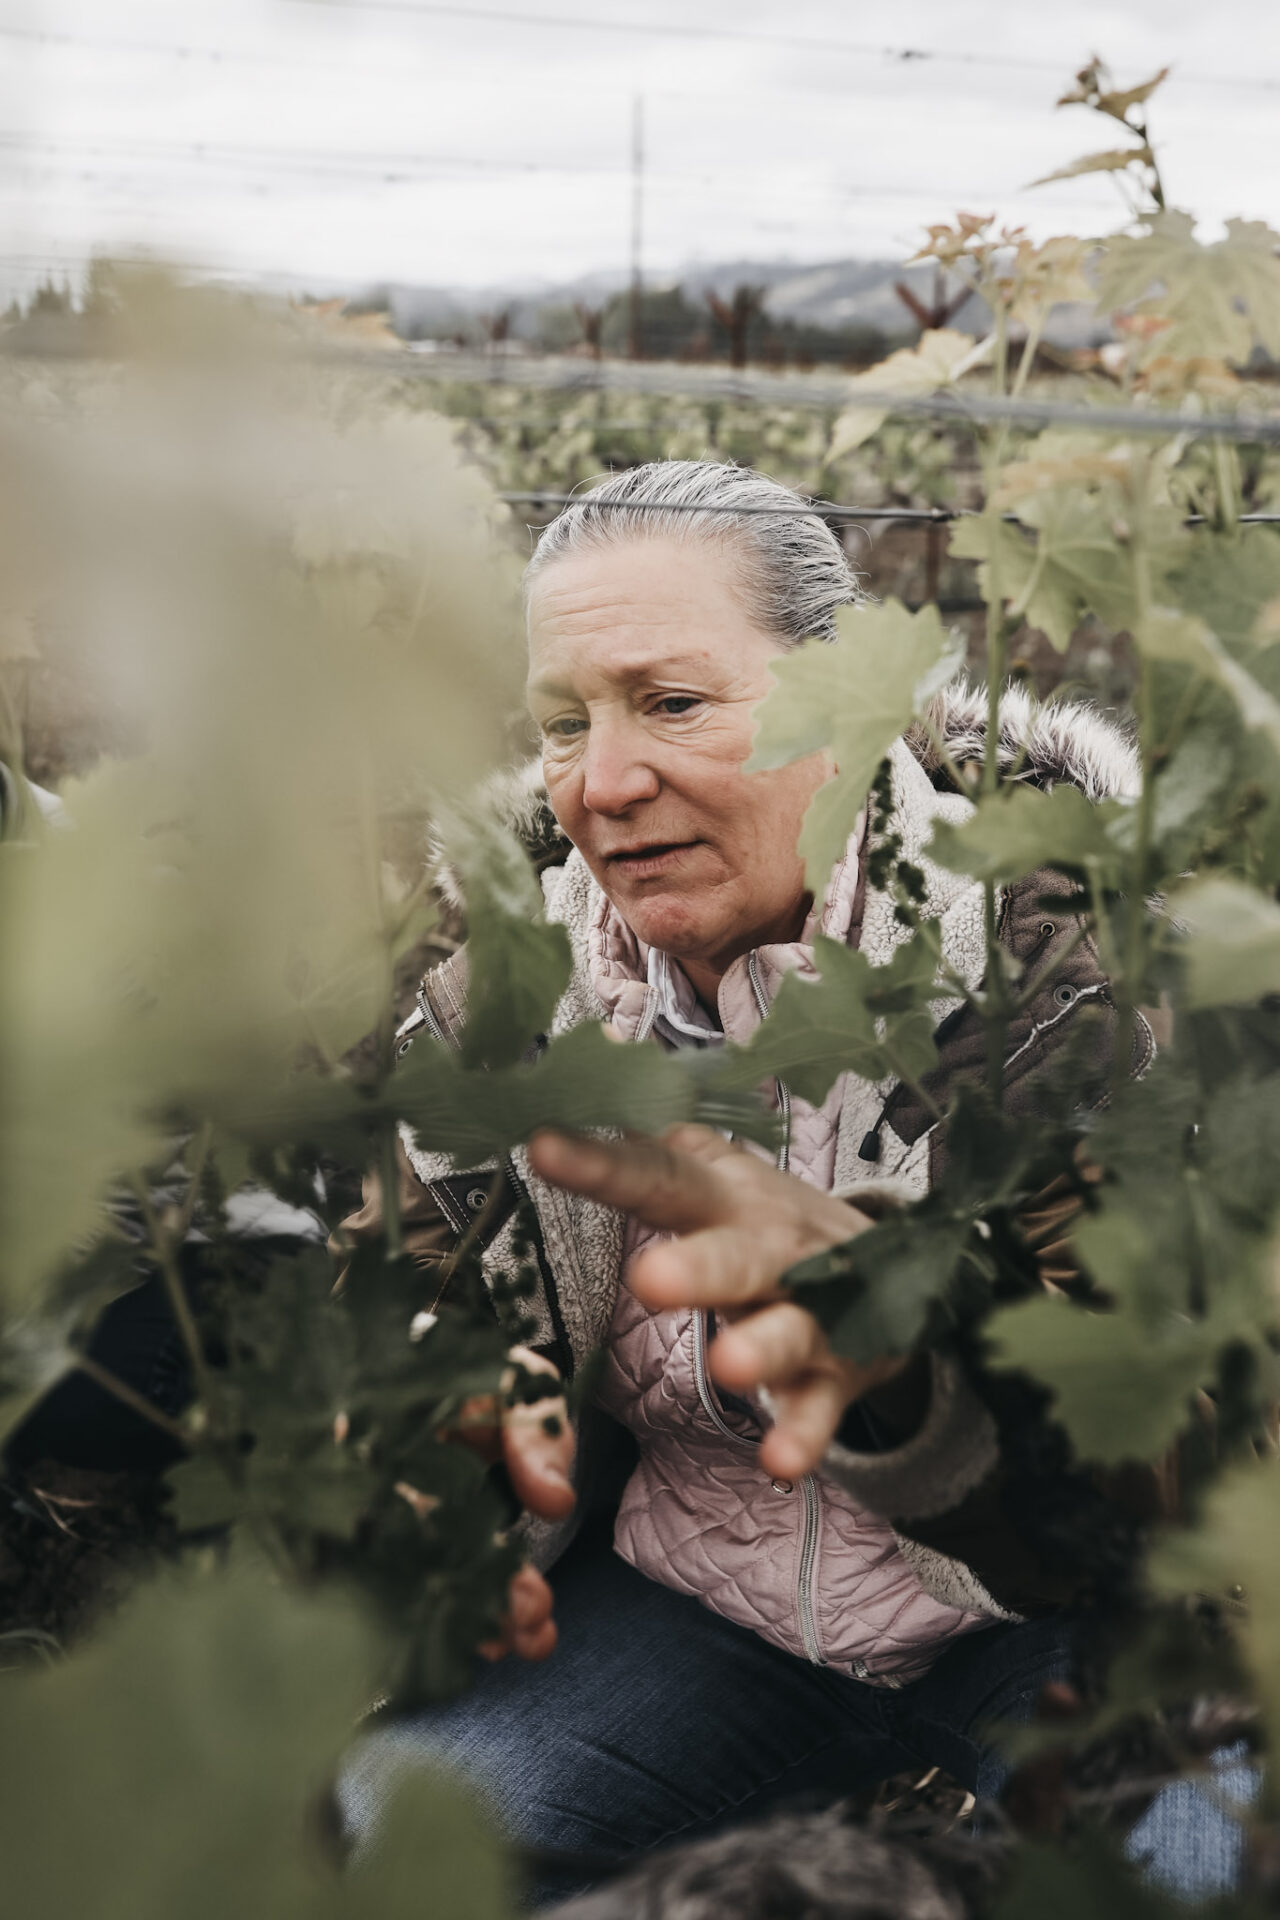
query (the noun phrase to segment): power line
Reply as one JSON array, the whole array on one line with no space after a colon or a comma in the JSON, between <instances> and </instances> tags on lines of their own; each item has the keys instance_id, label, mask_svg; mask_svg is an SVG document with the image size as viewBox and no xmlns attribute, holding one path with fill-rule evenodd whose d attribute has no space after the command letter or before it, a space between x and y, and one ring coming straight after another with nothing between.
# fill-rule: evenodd
<instances>
[{"instance_id":1,"label":"power line","mask_svg":"<svg viewBox=\"0 0 1280 1920\"><path fill-rule=\"evenodd\" d=\"M634 184L635 158L612 161L539 160L454 154L424 154L328 149L297 150L196 141L71 140L15 130L0 131L0 148L33 158L63 160L74 169L80 158L141 163L175 159L253 172L332 176L338 173L374 184L405 184L419 179L448 178L453 171L501 176L505 174L547 174L620 179L629 172ZM732 190L758 200L758 188L741 180L741 164L727 161L723 165L645 168L645 184L673 191L695 184L713 186L723 196L726 177ZM824 183L824 192L843 200L937 202L937 189L926 185L868 184L834 180ZM950 190L950 198L966 198L974 203L1009 204L1025 197L1024 193L970 187ZM102 170L80 169L79 178L102 180L115 177Z\"/></svg>"},{"instance_id":2,"label":"power line","mask_svg":"<svg viewBox=\"0 0 1280 1920\"><path fill-rule=\"evenodd\" d=\"M462 3L458 0L294 0L295 4L362 11L447 18L618 35L628 35L773 46L799 52L812 51L884 58L905 66L933 62L1063 75L1063 62L963 50L891 45L829 37L800 36L756 29L702 26L685 22L606 19L520 11ZM1194 83L1280 91L1280 79L1195 73L1183 76Z\"/></svg>"}]
</instances>

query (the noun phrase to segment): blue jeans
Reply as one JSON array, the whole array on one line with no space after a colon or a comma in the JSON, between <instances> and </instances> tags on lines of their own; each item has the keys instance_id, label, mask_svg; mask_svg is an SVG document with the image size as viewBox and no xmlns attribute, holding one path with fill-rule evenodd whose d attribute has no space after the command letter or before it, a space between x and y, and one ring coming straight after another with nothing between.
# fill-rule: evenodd
<instances>
[{"instance_id":1,"label":"blue jeans","mask_svg":"<svg viewBox=\"0 0 1280 1920\"><path fill-rule=\"evenodd\" d=\"M939 1766L981 1797L999 1792L1006 1766L984 1735L992 1721L1025 1722L1044 1683L1071 1671L1070 1626L1060 1618L984 1629L955 1641L925 1676L897 1690L875 1687L797 1658L633 1571L598 1531L576 1543L553 1577L561 1641L548 1662L531 1667L512 1658L480 1672L470 1692L442 1709L394 1722L365 1736L349 1760L339 1791L345 1817L357 1837L373 1830L377 1808L397 1772L406 1765L443 1762L473 1781L508 1836L524 1847L568 1857L543 1863L529 1897L534 1906L581 1890L622 1859L686 1835L749 1818L780 1800L803 1794L834 1798L906 1769Z\"/></svg>"}]
</instances>

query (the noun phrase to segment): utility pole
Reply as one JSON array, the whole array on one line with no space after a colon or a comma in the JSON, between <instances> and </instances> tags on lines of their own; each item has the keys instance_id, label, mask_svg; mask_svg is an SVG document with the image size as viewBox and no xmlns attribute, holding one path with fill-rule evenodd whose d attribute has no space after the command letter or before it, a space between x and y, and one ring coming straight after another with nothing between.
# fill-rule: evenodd
<instances>
[{"instance_id":1,"label":"utility pole","mask_svg":"<svg viewBox=\"0 0 1280 1920\"><path fill-rule=\"evenodd\" d=\"M644 147L643 95L635 95L633 99L632 124L632 186L628 354L632 360L641 358L642 238Z\"/></svg>"}]
</instances>

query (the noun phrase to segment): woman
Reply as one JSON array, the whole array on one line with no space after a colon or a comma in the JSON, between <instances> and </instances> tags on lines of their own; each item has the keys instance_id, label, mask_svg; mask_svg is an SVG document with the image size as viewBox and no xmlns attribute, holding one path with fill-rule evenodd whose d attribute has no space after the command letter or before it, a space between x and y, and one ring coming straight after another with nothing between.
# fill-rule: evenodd
<instances>
[{"instance_id":1,"label":"woman","mask_svg":"<svg viewBox=\"0 0 1280 1920\"><path fill-rule=\"evenodd\" d=\"M601 1343L607 1361L569 1485L573 1440L551 1438L525 1409L509 1425L505 1446L541 1567L557 1562L597 1481L605 1431L630 1433L634 1460L610 1531L589 1523L548 1582L530 1568L513 1591L507 1645L543 1665L496 1665L452 1708L380 1733L355 1760L346 1793L354 1821L367 1819L388 1767L419 1755L450 1760L476 1780L516 1839L567 1856L536 1897L588 1883L599 1863L756 1810L784 1793L845 1790L911 1765L940 1764L979 1793L993 1790L1001 1768L982 1731L993 1720L1025 1717L1042 1683L1065 1669L1074 1574L1028 1538L1035 1501L1002 1458L996 1421L956 1360L886 1361L865 1370L832 1356L813 1317L778 1293L778 1277L798 1259L850 1238L891 1198L923 1194L941 1169L943 1142L911 1098L844 1076L818 1109L775 1089L787 1136L777 1167L695 1128L661 1143L536 1139L511 1169L537 1210L542 1276L534 1343L542 1362L568 1376ZM546 797L567 847L546 843L546 819L525 795L526 826L543 862L547 914L568 927L576 965L553 1028L606 1020L622 1043L704 1047L748 1039L789 970L809 971L818 930L884 963L906 934L867 872L867 825L859 820L819 914L806 890L796 840L808 802L831 770L824 755L747 775L754 712L781 652L811 635L834 638L836 610L859 596L838 542L788 491L748 470L672 461L621 474L580 499L543 533L528 572L529 705L540 730ZM1103 1009L1086 1042L1103 1076L1115 1026L1094 949L1068 913L1047 919L1042 897L1064 883L1043 873L1005 897L1000 936L1016 959L1064 964L1010 1031L1005 1101L1013 1112L1035 1111L1038 1068L1084 1002ZM980 889L927 860L933 822L968 813L917 743L893 748L893 833L922 872L949 962L977 987L985 960ZM1131 789L1135 770L1121 738L1087 711L1043 721L1012 703L1004 748L1033 778L1075 780L1094 795ZM402 1205L419 1258L440 1259L487 1188L405 1139ZM455 1045L466 1011L465 954L427 978L409 1028ZM981 750L972 695L941 702L936 716L962 759ZM963 1015L946 1028L943 1075L974 1057L971 1023ZM376 1229L379 1195L372 1184L352 1232ZM1142 1027L1132 1066L1146 1066L1152 1036ZM486 1256L503 1264L508 1221Z\"/></svg>"}]
</instances>

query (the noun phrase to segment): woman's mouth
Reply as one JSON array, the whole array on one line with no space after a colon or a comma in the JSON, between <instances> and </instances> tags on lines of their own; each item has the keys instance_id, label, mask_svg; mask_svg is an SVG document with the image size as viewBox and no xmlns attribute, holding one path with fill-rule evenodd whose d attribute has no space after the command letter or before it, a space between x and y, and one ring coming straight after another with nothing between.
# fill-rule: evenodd
<instances>
[{"instance_id":1,"label":"woman's mouth","mask_svg":"<svg viewBox=\"0 0 1280 1920\"><path fill-rule=\"evenodd\" d=\"M625 874L633 880L657 877L672 871L698 842L679 843L654 843L633 849L621 850L607 857L609 867L614 871Z\"/></svg>"}]
</instances>

